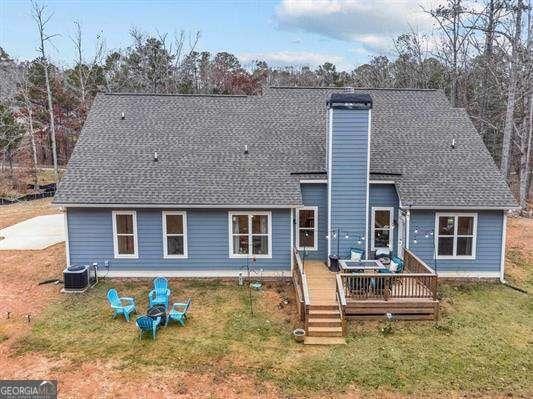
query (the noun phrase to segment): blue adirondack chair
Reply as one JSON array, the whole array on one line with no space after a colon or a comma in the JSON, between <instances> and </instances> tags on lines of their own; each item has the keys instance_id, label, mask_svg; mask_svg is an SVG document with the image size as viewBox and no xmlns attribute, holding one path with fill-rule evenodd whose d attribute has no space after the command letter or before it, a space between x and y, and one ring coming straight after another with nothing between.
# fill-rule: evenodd
<instances>
[{"instance_id":1,"label":"blue adirondack chair","mask_svg":"<svg viewBox=\"0 0 533 399\"><path fill-rule=\"evenodd\" d=\"M153 282L154 288L150 291L149 295L149 299L150 307L161 304L165 306L166 310L168 307L169 299L171 292L168 286L168 280L163 277L156 277Z\"/></svg>"},{"instance_id":2,"label":"blue adirondack chair","mask_svg":"<svg viewBox=\"0 0 533 399\"><path fill-rule=\"evenodd\" d=\"M136 312L136 307L134 298L128 297L119 297L118 292L114 289L110 289L107 294L107 298L114 312L113 318L119 315L123 314L125 318L129 323L129 315L134 312Z\"/></svg>"},{"instance_id":3,"label":"blue adirondack chair","mask_svg":"<svg viewBox=\"0 0 533 399\"><path fill-rule=\"evenodd\" d=\"M142 339L143 333L147 332L152 334L152 339L155 339L157 329L161 322L161 317L158 317L155 319L145 315L139 316L136 320L136 324L140 332L139 339Z\"/></svg>"},{"instance_id":4,"label":"blue adirondack chair","mask_svg":"<svg viewBox=\"0 0 533 399\"><path fill-rule=\"evenodd\" d=\"M167 324L171 319L177 321L183 327L187 318L187 313L191 303L191 298L188 298L185 303L174 303L168 315L167 320Z\"/></svg>"}]
</instances>

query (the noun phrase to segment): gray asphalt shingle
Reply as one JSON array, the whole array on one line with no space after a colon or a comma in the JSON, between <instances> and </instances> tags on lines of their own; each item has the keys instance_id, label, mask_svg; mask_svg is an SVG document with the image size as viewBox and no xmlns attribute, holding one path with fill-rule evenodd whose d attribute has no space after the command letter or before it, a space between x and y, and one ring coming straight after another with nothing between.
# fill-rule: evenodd
<instances>
[{"instance_id":1,"label":"gray asphalt shingle","mask_svg":"<svg viewBox=\"0 0 533 399\"><path fill-rule=\"evenodd\" d=\"M326 115L326 98L334 89L298 88L270 88L262 97L216 96L99 94L93 104L54 201L61 204L99 204L257 206L292 206L301 204L299 184L293 173L325 172ZM371 150L371 173L392 174L390 179L396 182L403 205L423 206L508 207L516 206L512 196L465 112L451 107L442 92L429 90L364 90L355 93L370 94L373 100ZM456 149L451 148L452 137L456 139ZM152 161L155 150L158 154L158 162ZM250 153L243 153L246 144Z\"/></svg>"}]
</instances>

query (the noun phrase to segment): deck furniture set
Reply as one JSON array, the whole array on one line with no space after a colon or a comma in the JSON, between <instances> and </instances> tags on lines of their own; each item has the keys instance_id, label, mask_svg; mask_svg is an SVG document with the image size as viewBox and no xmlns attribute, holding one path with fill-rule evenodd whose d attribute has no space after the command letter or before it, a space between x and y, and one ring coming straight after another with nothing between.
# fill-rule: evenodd
<instances>
[{"instance_id":1,"label":"deck furniture set","mask_svg":"<svg viewBox=\"0 0 533 399\"><path fill-rule=\"evenodd\" d=\"M183 327L187 318L187 313L191 304L191 297L184 302L178 302L174 303L169 307L169 303L171 291L168 287L168 280L163 277L156 277L153 282L153 288L148 295L149 301L149 305L146 314L138 316L136 320L136 325L139 330L139 336L141 339L144 333L150 333L155 340L157 331L160 327L168 325L169 321L174 320ZM107 296L108 301L114 312L113 318L122 314L129 323L131 313L136 313L136 303L134 298L128 297L120 297L116 289L113 288L108 291Z\"/></svg>"}]
</instances>

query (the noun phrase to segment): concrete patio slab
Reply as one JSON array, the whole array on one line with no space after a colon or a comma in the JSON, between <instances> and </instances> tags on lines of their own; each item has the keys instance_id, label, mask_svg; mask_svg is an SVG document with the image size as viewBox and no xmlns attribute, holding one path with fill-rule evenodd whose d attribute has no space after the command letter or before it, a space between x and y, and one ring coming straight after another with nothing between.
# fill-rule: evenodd
<instances>
[{"instance_id":1,"label":"concrete patio slab","mask_svg":"<svg viewBox=\"0 0 533 399\"><path fill-rule=\"evenodd\" d=\"M63 213L54 215L48 215L35 217L0 230L0 250L41 250L65 240L64 217Z\"/></svg>"}]
</instances>

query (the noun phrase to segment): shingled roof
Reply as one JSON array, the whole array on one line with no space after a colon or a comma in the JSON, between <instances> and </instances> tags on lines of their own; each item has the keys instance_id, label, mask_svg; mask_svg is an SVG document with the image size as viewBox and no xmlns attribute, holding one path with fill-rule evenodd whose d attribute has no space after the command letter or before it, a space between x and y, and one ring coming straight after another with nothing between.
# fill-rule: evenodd
<instances>
[{"instance_id":1,"label":"shingled roof","mask_svg":"<svg viewBox=\"0 0 533 399\"><path fill-rule=\"evenodd\" d=\"M301 205L299 177L325 172L326 138L326 100L329 94L343 89L303 88L271 88L259 96L99 94L93 104L54 201L59 204L206 206L286 207ZM506 208L515 206L515 201L464 110L451 108L443 92L432 90L357 89L354 94L369 94L373 101L371 143L371 179L395 180L402 205L417 207L461 207ZM154 162L154 152L158 153L158 160ZM457 144L452 148L452 138Z\"/></svg>"}]
</instances>

